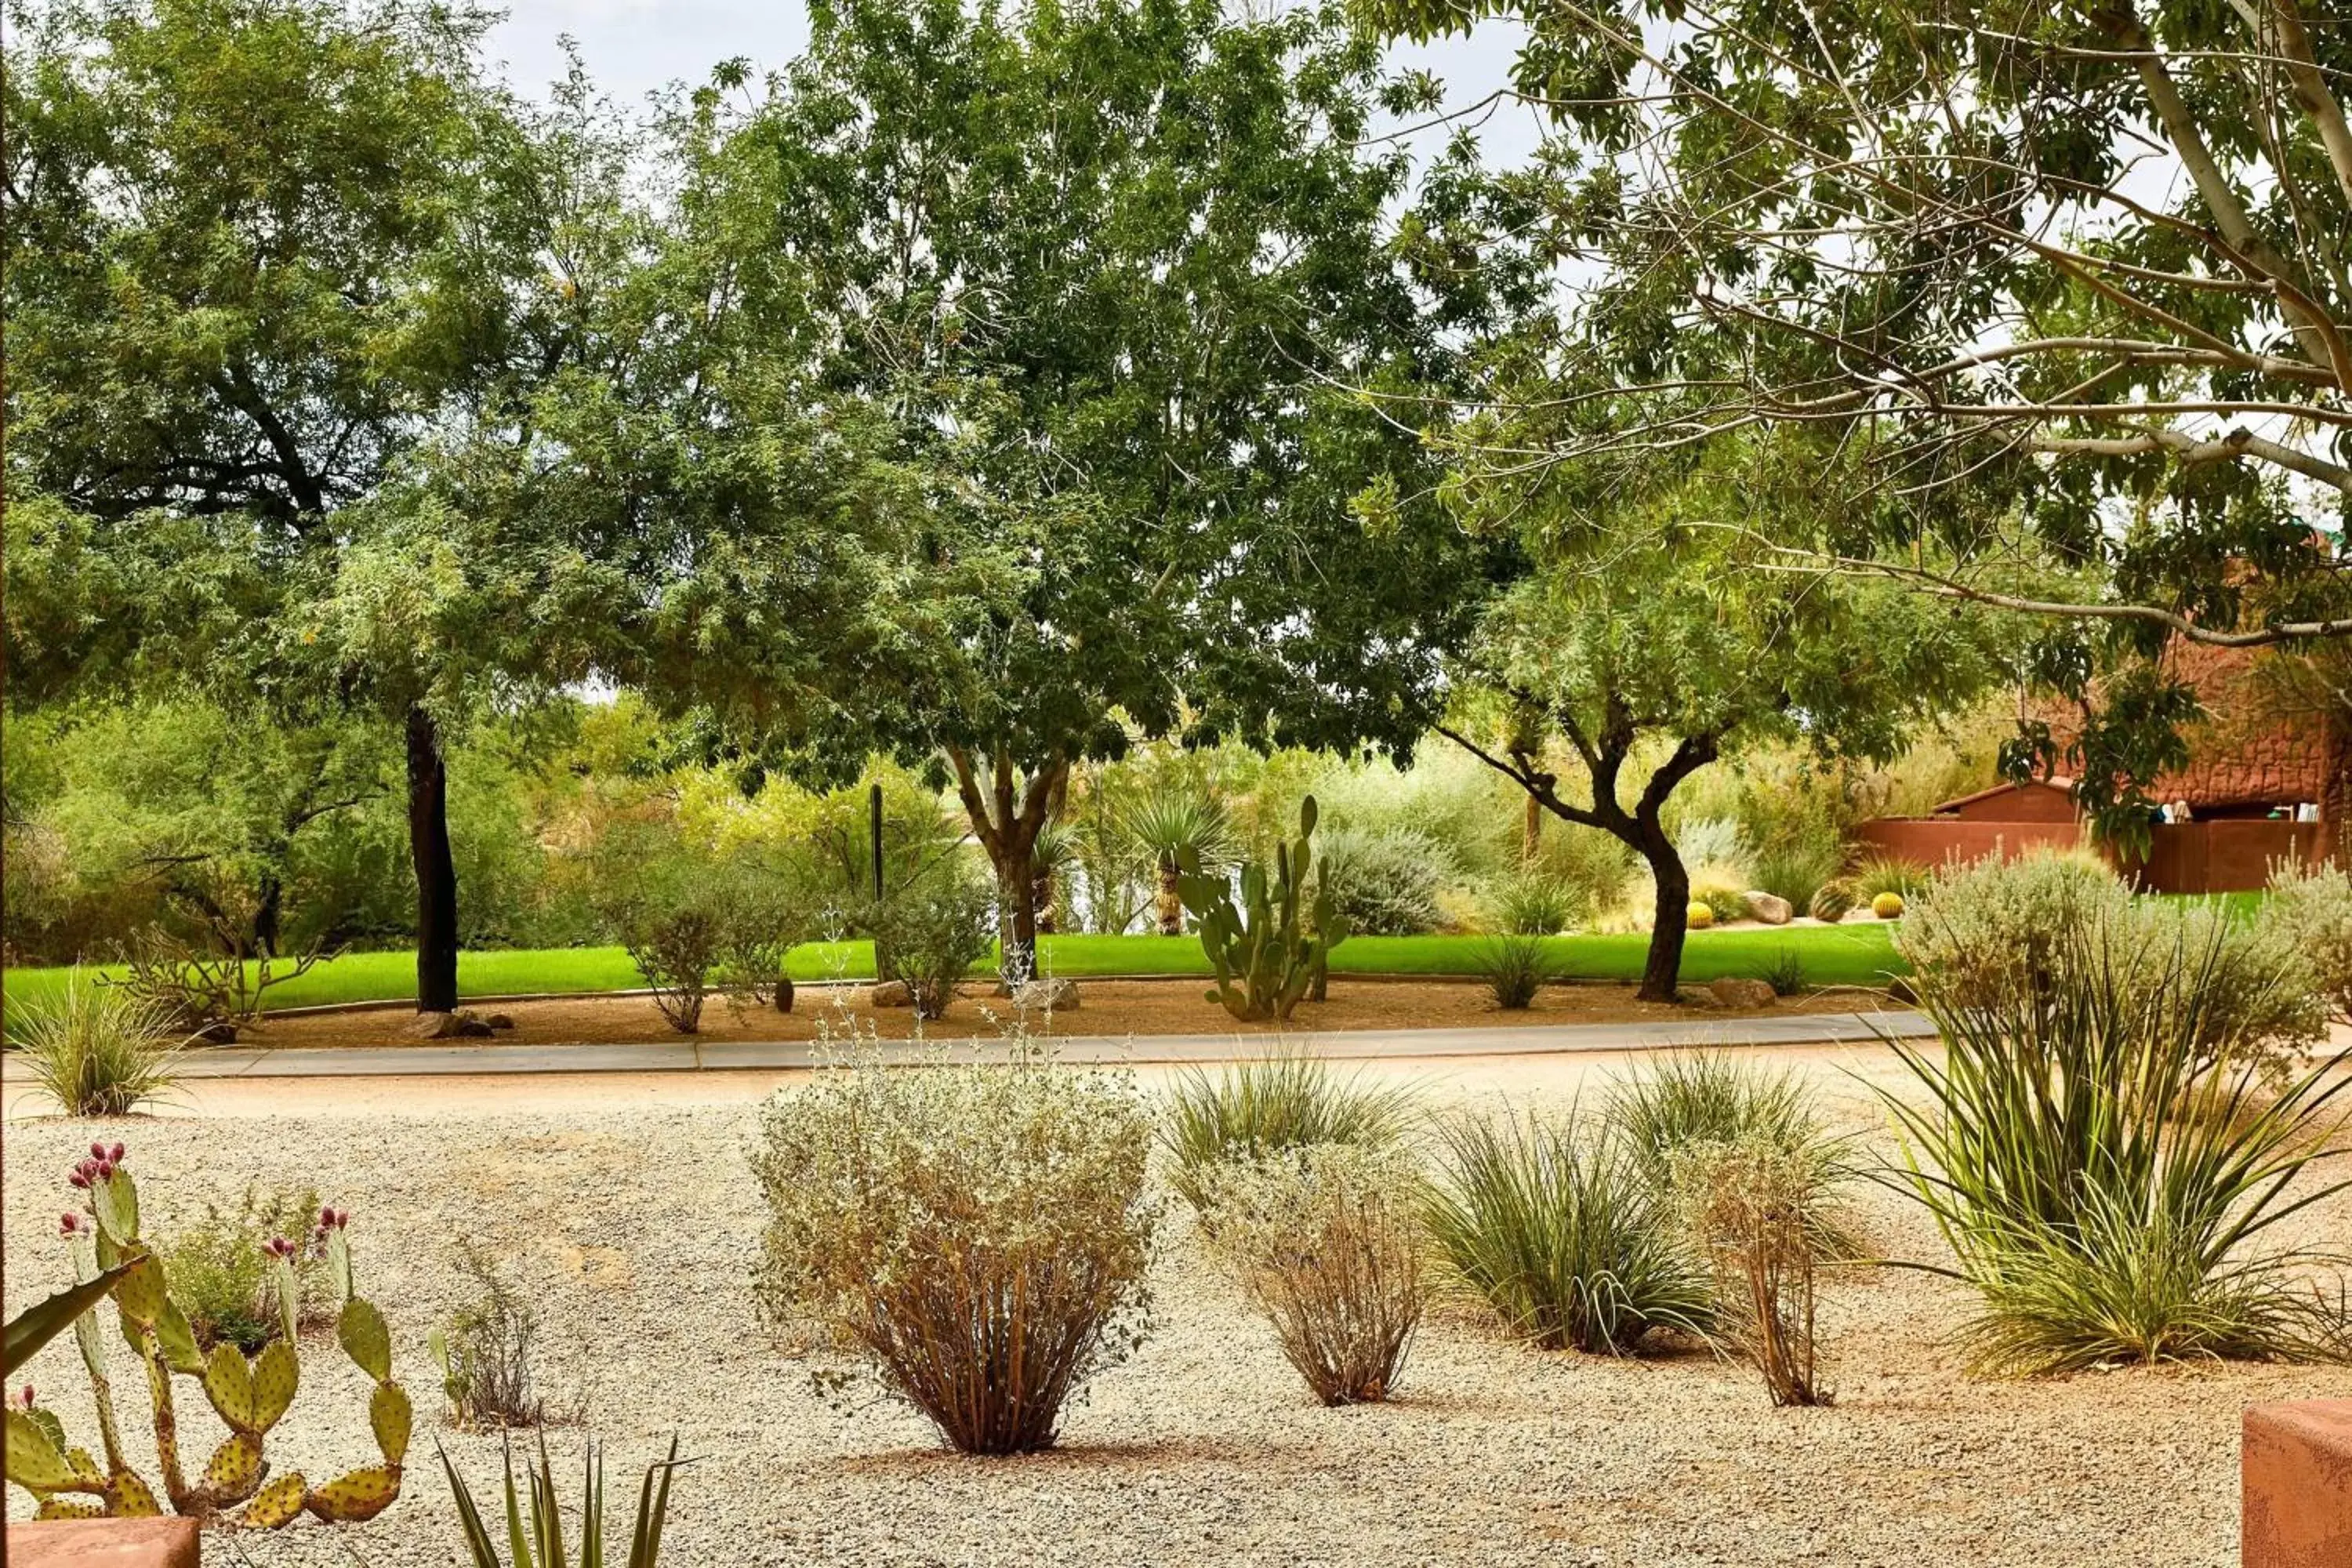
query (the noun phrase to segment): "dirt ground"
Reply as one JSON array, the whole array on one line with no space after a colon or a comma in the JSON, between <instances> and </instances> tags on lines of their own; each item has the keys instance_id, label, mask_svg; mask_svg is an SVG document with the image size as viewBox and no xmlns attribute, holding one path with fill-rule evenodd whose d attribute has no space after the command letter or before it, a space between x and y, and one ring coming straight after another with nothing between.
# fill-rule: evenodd
<instances>
[{"instance_id":1,"label":"dirt ground","mask_svg":"<svg viewBox=\"0 0 2352 1568\"><path fill-rule=\"evenodd\" d=\"M1547 987L1527 1012L1497 1009L1485 986L1471 981L1354 981L1334 978L1326 1003L1302 1005L1281 1032L1291 1035L1349 1029L1646 1022L1740 1016L1635 1001L1631 985L1575 984ZM1030 1017L1032 1033L1094 1037L1271 1033L1272 1026L1238 1024L1206 995L1205 981L1081 981L1079 1009ZM910 1008L872 1008L866 985L803 985L788 1016L765 1006L736 1010L717 997L706 1004L698 1033L713 1041L800 1041L870 1026L882 1039L907 1039L915 1025ZM515 1027L498 1033L499 1042L524 1044L624 1044L677 1038L648 995L618 995L533 1002L468 1004L477 1013L509 1016ZM243 1042L277 1048L415 1044L402 1034L415 1015L404 1008L281 1016L247 1032ZM994 1020L1010 1024L1014 1009L976 982L925 1033L934 1037L993 1032ZM1877 992L1841 988L1784 1000L1770 1010L1784 1012L1853 1012L1888 1005Z\"/></svg>"}]
</instances>

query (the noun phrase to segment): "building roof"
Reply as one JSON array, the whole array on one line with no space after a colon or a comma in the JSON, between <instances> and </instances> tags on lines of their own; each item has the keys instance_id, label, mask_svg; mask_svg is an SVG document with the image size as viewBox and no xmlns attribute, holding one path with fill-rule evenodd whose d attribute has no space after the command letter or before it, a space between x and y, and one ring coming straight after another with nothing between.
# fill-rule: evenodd
<instances>
[{"instance_id":1,"label":"building roof","mask_svg":"<svg viewBox=\"0 0 2352 1568\"><path fill-rule=\"evenodd\" d=\"M2048 788L2057 790L2071 795L2074 787L2074 779L2065 775L2054 775L2046 780L2032 780L2022 783L2005 781L1965 795L1938 803L1930 808L1932 815L1944 815L1960 812L1969 806L2024 788Z\"/></svg>"}]
</instances>

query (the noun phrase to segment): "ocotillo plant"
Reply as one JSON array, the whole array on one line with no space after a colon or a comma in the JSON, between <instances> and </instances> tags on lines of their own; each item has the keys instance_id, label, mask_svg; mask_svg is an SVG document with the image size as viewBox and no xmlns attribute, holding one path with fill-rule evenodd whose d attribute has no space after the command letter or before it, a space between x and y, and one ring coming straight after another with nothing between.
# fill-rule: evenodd
<instances>
[{"instance_id":1,"label":"ocotillo plant","mask_svg":"<svg viewBox=\"0 0 2352 1568\"><path fill-rule=\"evenodd\" d=\"M1217 983L1208 997L1222 1004L1237 1021L1285 1020L1326 969L1328 952L1346 937L1345 926L1327 892L1307 893L1317 805L1311 795L1302 801L1298 838L1277 845L1272 876L1254 861L1243 867L1238 906L1223 879L1202 874L1197 856L1186 851L1178 886L1185 908L1193 916Z\"/></svg>"},{"instance_id":2,"label":"ocotillo plant","mask_svg":"<svg viewBox=\"0 0 2352 1568\"><path fill-rule=\"evenodd\" d=\"M375 1384L368 1415L383 1459L313 1489L298 1471L269 1480L265 1439L296 1396L299 1384L295 1265L302 1245L281 1237L269 1242L285 1333L249 1359L229 1343L202 1354L184 1310L171 1297L163 1262L139 1236L139 1199L122 1144L94 1144L68 1178L86 1206L61 1214L58 1229L70 1249L78 1279L89 1283L118 1268L110 1291L122 1333L146 1373L163 1492L175 1513L205 1516L228 1513L245 1524L276 1529L305 1511L328 1522L372 1519L397 1498L413 1419L408 1395L392 1377L389 1331L380 1310L354 1292L346 1211L326 1208L308 1243L322 1255L341 1306L337 1334L343 1349ZM70 1443L56 1414L38 1405L28 1388L6 1411L6 1476L36 1497L40 1519L152 1516L163 1511L153 1488L130 1465L114 1405L106 1350L95 1313L84 1313L72 1325L93 1389L103 1461ZM174 1406L175 1376L194 1378L230 1434L192 1479L182 1463Z\"/></svg>"}]
</instances>

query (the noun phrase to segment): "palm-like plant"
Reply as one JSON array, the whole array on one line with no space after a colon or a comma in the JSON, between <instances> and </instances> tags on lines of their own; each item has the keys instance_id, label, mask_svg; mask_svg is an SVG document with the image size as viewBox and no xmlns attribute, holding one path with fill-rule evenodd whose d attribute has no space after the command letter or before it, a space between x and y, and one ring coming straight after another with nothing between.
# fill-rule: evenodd
<instances>
[{"instance_id":1,"label":"palm-like plant","mask_svg":"<svg viewBox=\"0 0 2352 1568\"><path fill-rule=\"evenodd\" d=\"M2275 1226L2348 1184L2305 1181L2341 1122L2333 1102L2349 1087L2340 1052L2270 1096L2263 1091L2259 1060L2212 1059L2203 1018L2227 965L2226 933L2214 927L2200 937L2183 932L2161 965L2126 962L2101 930L2077 933L2062 950L2045 987L1964 1009L1929 992L1924 1004L1941 1033L1944 1060L1890 1041L1926 1094L1924 1105L1882 1091L1906 1138L1905 1185L1930 1210L1984 1306L1964 1333L1979 1369L2032 1373L2116 1360L2156 1361L2200 1355L2339 1360L2352 1347L2343 1312L2295 1285L2301 1265L2341 1260L2267 1242Z\"/></svg>"},{"instance_id":2,"label":"palm-like plant","mask_svg":"<svg viewBox=\"0 0 2352 1568\"><path fill-rule=\"evenodd\" d=\"M505 1451L504 1510L509 1559L502 1566L498 1548L469 1490L444 1450L440 1456L459 1515L460 1525L474 1568L605 1568L603 1453L592 1441L586 1458L577 1557L568 1552L556 1487L542 1437L537 1466L525 1462L526 1500L518 1496L510 1445ZM646 1468L625 1568L656 1568L666 1520L672 1476L679 1465L677 1436L673 1436L667 1458Z\"/></svg>"},{"instance_id":3,"label":"palm-like plant","mask_svg":"<svg viewBox=\"0 0 2352 1568\"><path fill-rule=\"evenodd\" d=\"M1238 851L1237 842L1225 809L1213 797L1162 786L1143 798L1124 814L1120 825L1128 836L1153 859L1158 875L1154 905L1157 929L1160 935L1181 935L1184 910L1178 887L1183 859L1188 850L1202 870L1217 870L1230 864Z\"/></svg>"}]
</instances>

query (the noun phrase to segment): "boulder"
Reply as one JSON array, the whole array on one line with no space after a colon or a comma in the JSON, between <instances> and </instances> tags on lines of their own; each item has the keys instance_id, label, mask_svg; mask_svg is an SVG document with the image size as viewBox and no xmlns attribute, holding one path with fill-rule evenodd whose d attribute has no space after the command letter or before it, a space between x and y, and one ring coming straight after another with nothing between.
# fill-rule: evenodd
<instances>
[{"instance_id":1,"label":"boulder","mask_svg":"<svg viewBox=\"0 0 2352 1568\"><path fill-rule=\"evenodd\" d=\"M1013 999L1016 1006L1025 1011L1036 1010L1066 1011L1078 1009L1080 1003L1078 986L1075 981L1065 978L1030 980L1018 987L1013 992Z\"/></svg>"},{"instance_id":2,"label":"boulder","mask_svg":"<svg viewBox=\"0 0 2352 1568\"><path fill-rule=\"evenodd\" d=\"M514 1021L510 1016L503 1013L492 1013L484 1016L481 1021L492 1031L505 1031L513 1029L515 1026Z\"/></svg>"},{"instance_id":3,"label":"boulder","mask_svg":"<svg viewBox=\"0 0 2352 1568\"><path fill-rule=\"evenodd\" d=\"M1748 1009L1769 1006L1778 999L1778 993L1769 982L1756 978L1728 976L1716 979L1706 988L1718 1005L1727 1008Z\"/></svg>"},{"instance_id":4,"label":"boulder","mask_svg":"<svg viewBox=\"0 0 2352 1568\"><path fill-rule=\"evenodd\" d=\"M1794 908L1789 900L1761 890L1748 890L1742 895L1748 904L1752 917L1765 924L1777 926L1788 924L1795 915Z\"/></svg>"},{"instance_id":5,"label":"boulder","mask_svg":"<svg viewBox=\"0 0 2352 1568\"><path fill-rule=\"evenodd\" d=\"M236 1043L239 1037L239 1026L232 1021L221 1020L206 1024L195 1029L190 1037L194 1041L209 1045L228 1045Z\"/></svg>"},{"instance_id":6,"label":"boulder","mask_svg":"<svg viewBox=\"0 0 2352 1568\"><path fill-rule=\"evenodd\" d=\"M914 1003L910 988L905 981L893 980L877 983L871 989L868 999L871 1005L877 1008L911 1006Z\"/></svg>"},{"instance_id":7,"label":"boulder","mask_svg":"<svg viewBox=\"0 0 2352 1568\"><path fill-rule=\"evenodd\" d=\"M423 1040L438 1040L463 1037L483 1037L492 1035L492 1027L478 1016L466 1009L454 1012L421 1012L401 1032L407 1037Z\"/></svg>"},{"instance_id":8,"label":"boulder","mask_svg":"<svg viewBox=\"0 0 2352 1568\"><path fill-rule=\"evenodd\" d=\"M1707 1009L1718 1009L1725 1005L1709 988L1693 985L1677 986L1676 1000L1680 1005Z\"/></svg>"}]
</instances>

